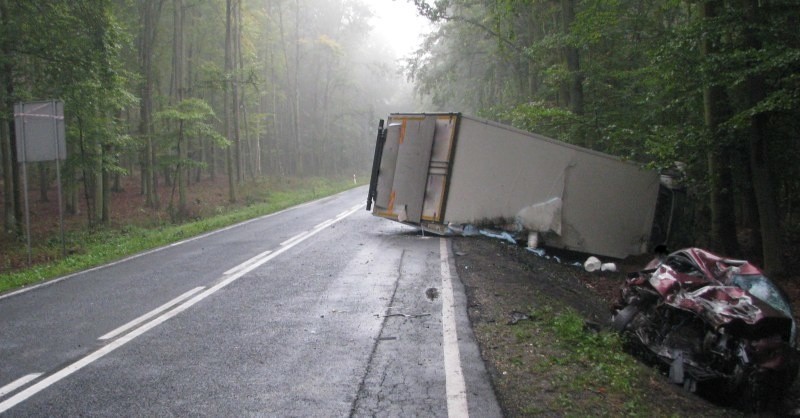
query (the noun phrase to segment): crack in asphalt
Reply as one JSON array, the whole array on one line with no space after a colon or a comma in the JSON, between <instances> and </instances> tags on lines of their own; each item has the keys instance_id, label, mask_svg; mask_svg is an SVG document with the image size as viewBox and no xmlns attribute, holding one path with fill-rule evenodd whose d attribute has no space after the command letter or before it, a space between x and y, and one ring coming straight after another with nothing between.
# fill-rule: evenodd
<instances>
[{"instance_id":1,"label":"crack in asphalt","mask_svg":"<svg viewBox=\"0 0 800 418\"><path fill-rule=\"evenodd\" d=\"M349 417L354 417L365 391L364 387L368 376L369 376L372 369L379 342L381 341L388 317L384 314L379 333L373 344L364 373L359 384L357 393L352 403L350 411ZM404 248L401 253L400 260L398 264L397 273L395 284L392 294L387 306L390 307L393 305L402 275L402 269L406 251Z\"/></svg>"}]
</instances>

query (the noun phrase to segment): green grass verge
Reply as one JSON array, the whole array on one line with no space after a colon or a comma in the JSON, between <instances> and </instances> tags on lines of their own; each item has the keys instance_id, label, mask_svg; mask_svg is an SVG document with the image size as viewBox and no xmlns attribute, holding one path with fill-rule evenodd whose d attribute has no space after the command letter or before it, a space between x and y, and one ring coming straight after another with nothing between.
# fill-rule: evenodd
<instances>
[{"instance_id":1,"label":"green grass verge","mask_svg":"<svg viewBox=\"0 0 800 418\"><path fill-rule=\"evenodd\" d=\"M656 384L661 377L655 370L645 366L628 355L618 334L610 331L598 331L587 328L586 320L578 313L568 308L543 305L529 311L530 320L520 322L512 326L499 323L486 323L477 325L476 333L495 334L491 339L503 352L493 360L500 375L496 384L505 406L513 416L534 416L549 415L582 417L586 416L609 417L625 416L636 417L661 417L680 416L685 412L669 392L658 392Z\"/></svg>"},{"instance_id":2,"label":"green grass verge","mask_svg":"<svg viewBox=\"0 0 800 418\"><path fill-rule=\"evenodd\" d=\"M195 221L178 224L164 224L147 227L128 225L118 228L72 231L67 234L66 239L70 253L67 257L14 272L0 274L0 292L6 291L37 283L111 262L138 253L202 234L247 220L279 211L303 203L331 195L355 187L352 182L337 182L318 178L292 181L290 185L277 189L260 182L251 183L242 188L240 194L248 206L229 210L221 207L216 210L218 214ZM46 246L33 250L57 254L61 246L59 238L49 239Z\"/></svg>"}]
</instances>

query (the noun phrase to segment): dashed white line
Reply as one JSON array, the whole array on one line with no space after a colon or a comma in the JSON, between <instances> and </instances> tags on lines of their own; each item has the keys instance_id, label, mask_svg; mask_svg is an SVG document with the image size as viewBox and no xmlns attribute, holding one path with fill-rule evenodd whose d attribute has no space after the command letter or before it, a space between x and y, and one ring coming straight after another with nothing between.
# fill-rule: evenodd
<instances>
[{"instance_id":1,"label":"dashed white line","mask_svg":"<svg viewBox=\"0 0 800 418\"><path fill-rule=\"evenodd\" d=\"M23 386L39 377L43 373L34 373L22 377L0 388L0 398L12 392L18 388Z\"/></svg>"},{"instance_id":2,"label":"dashed white line","mask_svg":"<svg viewBox=\"0 0 800 418\"><path fill-rule=\"evenodd\" d=\"M269 250L259 254L244 262L239 265L234 267L223 273L225 276L234 274L243 269L246 268L252 264L259 262L261 258L268 256L273 251Z\"/></svg>"},{"instance_id":3,"label":"dashed white line","mask_svg":"<svg viewBox=\"0 0 800 418\"><path fill-rule=\"evenodd\" d=\"M157 308L131 321L98 338L101 340L108 340L126 332L144 322L193 295L206 287L201 286L193 289L185 293Z\"/></svg>"},{"instance_id":4,"label":"dashed white line","mask_svg":"<svg viewBox=\"0 0 800 418\"><path fill-rule=\"evenodd\" d=\"M303 231L305 232L303 232L292 237L284 241L279 244L281 246L286 246L292 244L296 241L302 238L307 232Z\"/></svg>"},{"instance_id":5,"label":"dashed white line","mask_svg":"<svg viewBox=\"0 0 800 418\"><path fill-rule=\"evenodd\" d=\"M469 417L466 394L466 387L461 364L456 324L455 319L454 300L449 263L449 253L446 239L440 238L440 257L442 281L442 310L443 344L446 385L447 408L449 417Z\"/></svg>"},{"instance_id":6,"label":"dashed white line","mask_svg":"<svg viewBox=\"0 0 800 418\"><path fill-rule=\"evenodd\" d=\"M304 234L292 242L256 260L251 259L230 270L235 272L230 275L225 275L220 282L195 296L158 316L116 339L106 345L34 384L6 400L0 403L0 414L33 396L39 392L106 355L148 331L191 307L251 271L290 249L296 245L324 230L324 228L319 228ZM355 212L358 208L354 208L331 223L341 220ZM18 388L31 381L41 375L38 375L14 388Z\"/></svg>"}]
</instances>

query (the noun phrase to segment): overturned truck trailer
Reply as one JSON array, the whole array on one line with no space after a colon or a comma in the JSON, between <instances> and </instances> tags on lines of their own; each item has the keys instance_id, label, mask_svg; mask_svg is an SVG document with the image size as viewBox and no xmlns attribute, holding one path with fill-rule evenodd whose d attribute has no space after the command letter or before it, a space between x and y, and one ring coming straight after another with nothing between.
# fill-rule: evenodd
<instances>
[{"instance_id":1,"label":"overturned truck trailer","mask_svg":"<svg viewBox=\"0 0 800 418\"><path fill-rule=\"evenodd\" d=\"M496 123L456 113L398 113L389 115L386 125L380 123L367 205L374 215L416 226L438 234L447 234L466 225L512 225L516 232L536 231L547 246L619 258L647 251L659 188L659 175L617 158Z\"/></svg>"}]
</instances>

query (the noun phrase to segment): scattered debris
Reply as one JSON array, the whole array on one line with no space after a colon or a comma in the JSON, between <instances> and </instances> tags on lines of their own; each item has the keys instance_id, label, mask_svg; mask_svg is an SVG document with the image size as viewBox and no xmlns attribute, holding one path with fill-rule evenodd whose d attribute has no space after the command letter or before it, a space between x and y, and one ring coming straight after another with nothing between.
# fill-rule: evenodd
<instances>
[{"instance_id":1,"label":"scattered debris","mask_svg":"<svg viewBox=\"0 0 800 418\"><path fill-rule=\"evenodd\" d=\"M479 234L489 237L504 240L514 245L518 244L516 240L510 233L503 231L497 231L486 229L481 229Z\"/></svg>"},{"instance_id":2,"label":"scattered debris","mask_svg":"<svg viewBox=\"0 0 800 418\"><path fill-rule=\"evenodd\" d=\"M473 225L469 224L465 225L449 223L448 228L450 232L457 235L461 235L467 237L480 235L479 234L478 228Z\"/></svg>"},{"instance_id":3,"label":"scattered debris","mask_svg":"<svg viewBox=\"0 0 800 418\"><path fill-rule=\"evenodd\" d=\"M409 314L397 313L395 314L389 314L383 315L381 316L385 318L388 317L395 317L397 316L407 318L416 318L429 316L431 315L430 313L416 314Z\"/></svg>"},{"instance_id":4,"label":"scattered debris","mask_svg":"<svg viewBox=\"0 0 800 418\"><path fill-rule=\"evenodd\" d=\"M546 254L545 250L541 248L538 248L526 247L526 250L535 254L540 257L544 257Z\"/></svg>"},{"instance_id":5,"label":"scattered debris","mask_svg":"<svg viewBox=\"0 0 800 418\"><path fill-rule=\"evenodd\" d=\"M608 263L603 263L599 269L603 272L609 271L607 272L615 272L617 271L617 267L615 263L610 262Z\"/></svg>"},{"instance_id":6,"label":"scattered debris","mask_svg":"<svg viewBox=\"0 0 800 418\"><path fill-rule=\"evenodd\" d=\"M598 270L601 266L601 261L597 258L593 256L590 256L584 263L583 265L584 269L588 272L593 272Z\"/></svg>"},{"instance_id":7,"label":"scattered debris","mask_svg":"<svg viewBox=\"0 0 800 418\"><path fill-rule=\"evenodd\" d=\"M515 325L519 322L525 320L530 320L531 318L529 315L522 312L516 311L512 311L510 314L510 319L508 323L506 324L511 325Z\"/></svg>"}]
</instances>

